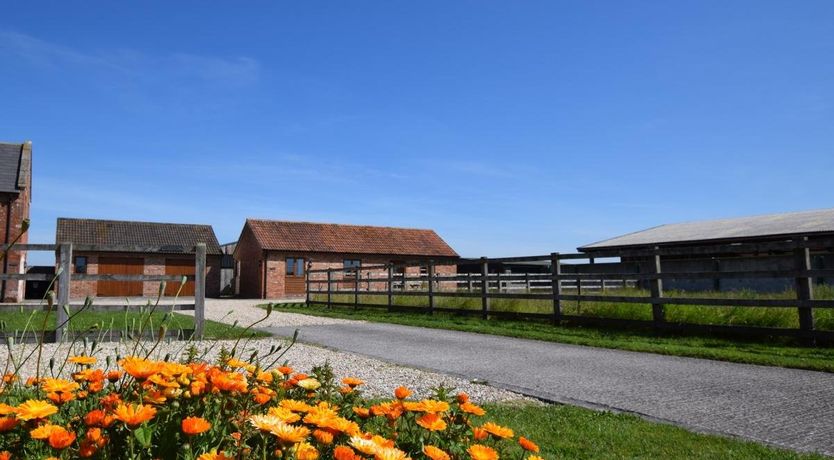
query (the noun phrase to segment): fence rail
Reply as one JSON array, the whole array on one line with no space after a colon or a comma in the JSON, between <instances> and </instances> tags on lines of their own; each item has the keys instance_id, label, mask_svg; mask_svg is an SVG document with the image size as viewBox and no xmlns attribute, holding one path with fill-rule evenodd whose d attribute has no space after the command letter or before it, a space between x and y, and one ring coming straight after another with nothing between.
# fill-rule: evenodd
<instances>
[{"instance_id":1,"label":"fence rail","mask_svg":"<svg viewBox=\"0 0 834 460\"><path fill-rule=\"evenodd\" d=\"M466 264L480 263L480 273L437 273L437 267L450 263L429 261L345 268L313 269L306 272L307 303L324 305L381 308L391 311L449 312L483 317L504 317L548 319L555 323L566 321L581 323L639 324L661 330L682 330L796 337L812 342L817 340L834 341L834 332L817 330L814 324L814 309L834 308L834 300L814 300L814 278L834 277L834 269L813 269L810 262L810 250L834 247L834 239L798 238L788 241L753 244L735 244L713 245L708 248L731 255L753 253L792 255L793 266L784 269L739 271L663 271L666 258L712 254L703 248L655 248L650 251L624 251L589 254L585 253L496 258L462 259ZM711 307L796 308L799 328L785 328L677 323L666 321L666 305L687 305ZM745 279L778 278L793 280L797 298L741 298L728 296L706 297L671 295L664 291L664 280ZM650 307L652 320L630 320L563 314L564 302L612 302ZM550 312L533 311L509 312L491 308L494 299L516 299L538 301L539 310L543 302L550 305ZM549 271L545 273L489 273L491 263L538 262ZM639 264L620 263L619 271L594 271L594 258L627 257L631 260L640 260ZM438 307L436 298L481 298L480 309ZM425 302L406 307L395 305L394 296L424 298ZM649 295L623 295L607 291L641 286ZM361 302L365 296L385 296L386 303ZM588 272L579 272L573 261L588 259L590 264L582 265ZM336 301L334 295L353 295L353 302Z\"/></svg>"},{"instance_id":2,"label":"fence rail","mask_svg":"<svg viewBox=\"0 0 834 460\"><path fill-rule=\"evenodd\" d=\"M28 244L0 245L0 250L5 252L42 251L56 251L57 275L28 273L14 274L0 274L0 280L28 281L26 280L57 282L56 317L56 328L53 334L47 334L47 339L59 342L63 340L67 332L62 326L66 326L68 317L67 312L79 309L81 305L71 305L70 286L72 281L127 281L140 282L151 281L180 282L184 279L195 282L195 294L193 303L182 303L175 305L165 305L169 310L186 311L194 311L195 322L194 337L203 338L205 317L206 245L202 242L193 247L167 245L163 246L76 245L69 243L58 244ZM193 251L195 255L195 275L107 274L90 274L72 273L73 251L84 252L131 252L154 253L189 253ZM96 304L85 307L92 311L126 311L140 307L139 305L109 304ZM48 308L44 305L22 304L2 304L1 308L14 307L30 311Z\"/></svg>"}]
</instances>

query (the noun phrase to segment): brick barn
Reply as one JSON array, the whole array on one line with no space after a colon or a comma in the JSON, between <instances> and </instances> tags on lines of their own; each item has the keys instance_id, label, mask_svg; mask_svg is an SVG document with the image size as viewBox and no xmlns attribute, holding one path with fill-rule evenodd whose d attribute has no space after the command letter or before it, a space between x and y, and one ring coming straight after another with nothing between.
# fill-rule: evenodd
<instances>
[{"instance_id":1,"label":"brick barn","mask_svg":"<svg viewBox=\"0 0 834 460\"><path fill-rule=\"evenodd\" d=\"M188 275L195 275L195 248L197 243L206 243L207 252L206 297L217 297L220 291L221 251L218 241L211 226L204 225L85 219L59 218L57 222L56 243L71 242L74 246L86 245L117 246L127 248L117 251L85 251L73 250L72 273L103 274ZM70 288L70 298L97 297L156 297L159 289L159 281L90 281L72 280ZM194 281L188 281L180 293L181 297L194 296ZM170 282L166 285L165 296L174 296L179 288L179 283ZM147 247L163 247L159 252L145 252Z\"/></svg>"},{"instance_id":2,"label":"brick barn","mask_svg":"<svg viewBox=\"0 0 834 460\"><path fill-rule=\"evenodd\" d=\"M456 261L460 256L442 239L433 230L266 220L247 219L234 252L238 292L241 297L252 298L279 298L305 295L305 272L309 263L312 269L341 268L392 263L435 261L437 274L456 274ZM421 267L408 267L408 274L419 274ZM324 273L317 273L319 279Z\"/></svg>"},{"instance_id":3,"label":"brick barn","mask_svg":"<svg viewBox=\"0 0 834 460\"><path fill-rule=\"evenodd\" d=\"M21 234L23 221L29 219L31 197L32 165L32 142L21 143L0 143L0 232L3 244L8 244ZM9 281L3 280L0 284L0 294L3 302L20 302L24 299L25 281ZM2 261L2 272L8 274L19 274L25 272L26 258L26 252L12 251ZM24 234L18 239L18 243L28 243L28 236Z\"/></svg>"}]
</instances>

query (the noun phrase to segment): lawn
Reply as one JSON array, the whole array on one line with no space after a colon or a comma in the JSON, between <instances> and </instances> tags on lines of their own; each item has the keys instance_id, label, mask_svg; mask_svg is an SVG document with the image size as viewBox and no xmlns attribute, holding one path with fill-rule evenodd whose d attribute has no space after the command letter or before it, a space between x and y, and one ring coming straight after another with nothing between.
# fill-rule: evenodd
<instances>
[{"instance_id":1,"label":"lawn","mask_svg":"<svg viewBox=\"0 0 834 460\"><path fill-rule=\"evenodd\" d=\"M599 412L571 406L557 405L540 406L526 405L489 404L485 406L488 412L486 418L511 428L538 443L544 458L574 458L614 459L624 458L751 459L820 459L825 457L819 455L801 454L769 447L758 443L711 435L697 434L675 426L651 422L632 415L607 412Z\"/></svg>"},{"instance_id":2,"label":"lawn","mask_svg":"<svg viewBox=\"0 0 834 460\"><path fill-rule=\"evenodd\" d=\"M84 311L73 317L68 326L69 331L86 331L97 326L99 330L111 329L125 331L136 331L144 320L146 331L156 331L162 323L165 313L159 312L150 313L137 311L125 312L106 312ZM7 333L21 332L25 327L30 332L34 330L39 331L43 324L46 315L46 331L55 330L56 320L54 311L48 314L43 311L15 311L0 311L0 331ZM244 332L244 328L207 320L204 324L204 338L209 339L236 339ZM167 322L167 331L186 330L194 330L194 317L176 313L172 313ZM265 337L270 335L259 331L247 331L246 337Z\"/></svg>"},{"instance_id":3,"label":"lawn","mask_svg":"<svg viewBox=\"0 0 834 460\"><path fill-rule=\"evenodd\" d=\"M805 347L793 345L788 339L739 340L694 335L674 334L659 335L648 329L619 329L595 327L555 326L545 322L504 320L495 319L485 320L475 317L447 314L428 315L421 313L389 313L384 310L368 308L337 308L329 309L323 305L285 304L275 304L275 310L322 316L464 331L617 349L745 363L834 372L834 348L820 347Z\"/></svg>"}]
</instances>

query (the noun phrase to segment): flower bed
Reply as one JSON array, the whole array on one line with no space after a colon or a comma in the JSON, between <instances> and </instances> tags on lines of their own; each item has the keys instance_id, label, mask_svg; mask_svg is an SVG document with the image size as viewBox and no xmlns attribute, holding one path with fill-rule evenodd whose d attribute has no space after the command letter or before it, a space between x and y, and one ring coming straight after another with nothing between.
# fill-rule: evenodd
<instances>
[{"instance_id":1,"label":"flower bed","mask_svg":"<svg viewBox=\"0 0 834 460\"><path fill-rule=\"evenodd\" d=\"M129 357L117 360L117 366L96 367L98 359L83 354L69 358L67 365L74 367L71 379L35 376L21 382L14 373L5 375L0 402L0 458L73 458L252 459L275 458L310 460L334 458L338 460L458 459L491 460L502 458L538 460L538 446L507 428L481 420L486 413L463 393L453 394L446 388L437 388L432 399L412 400L409 389L400 386L390 400L369 402L361 396L362 380L348 377L338 383L329 366L315 367L309 376L254 355L244 361L222 350L217 363L209 364L187 353L181 361Z\"/></svg>"}]
</instances>

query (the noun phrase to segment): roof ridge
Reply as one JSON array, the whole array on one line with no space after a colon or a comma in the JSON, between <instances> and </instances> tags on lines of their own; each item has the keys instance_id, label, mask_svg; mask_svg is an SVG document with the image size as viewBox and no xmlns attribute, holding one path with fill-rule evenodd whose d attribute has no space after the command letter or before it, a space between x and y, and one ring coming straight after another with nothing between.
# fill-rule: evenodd
<instances>
[{"instance_id":1,"label":"roof ridge","mask_svg":"<svg viewBox=\"0 0 834 460\"><path fill-rule=\"evenodd\" d=\"M254 221L276 223L301 224L316 225L329 225L343 227L356 227L385 228L401 230L429 231L436 233L435 230L427 228L406 227L379 225L361 224L348 224L328 222L298 221L293 221L276 219L246 218L246 221Z\"/></svg>"},{"instance_id":2,"label":"roof ridge","mask_svg":"<svg viewBox=\"0 0 834 460\"><path fill-rule=\"evenodd\" d=\"M150 224L159 225L171 225L194 226L204 226L211 227L211 224L196 223L168 222L148 221L128 220L108 219L86 218L57 217L57 220L76 221L90 221L99 222L122 223Z\"/></svg>"}]
</instances>

